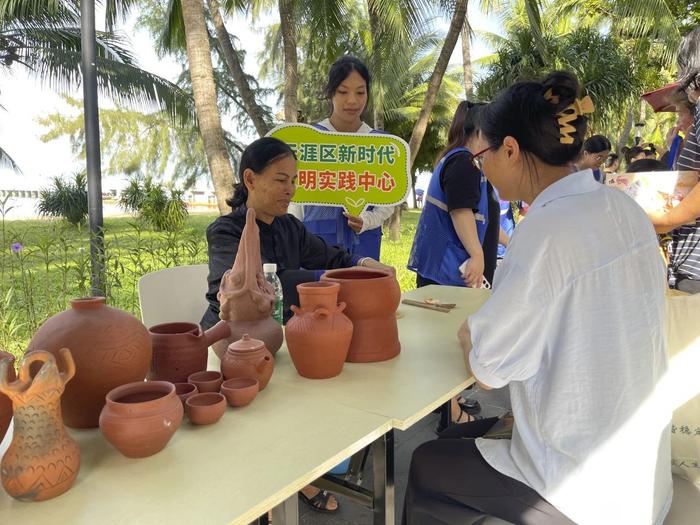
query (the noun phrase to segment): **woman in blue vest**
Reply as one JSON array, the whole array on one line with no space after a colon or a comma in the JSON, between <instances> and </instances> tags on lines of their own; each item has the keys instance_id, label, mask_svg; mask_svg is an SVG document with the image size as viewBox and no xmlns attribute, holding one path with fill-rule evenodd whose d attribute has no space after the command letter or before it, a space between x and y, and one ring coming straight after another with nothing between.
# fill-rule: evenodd
<instances>
[{"instance_id":1,"label":"woman in blue vest","mask_svg":"<svg viewBox=\"0 0 700 525\"><path fill-rule=\"evenodd\" d=\"M394 207L370 207L358 216L353 216L343 212L342 207L306 205L290 207L291 212L301 220L309 231L324 239L328 244L342 247L353 255L369 257L379 261L382 233L382 223L392 215ZM367 104L371 80L367 67L358 59L352 56L343 56L331 66L324 95L331 102L332 112L330 117L315 125L321 130L357 133L380 133L361 120Z\"/></svg>"}]
</instances>

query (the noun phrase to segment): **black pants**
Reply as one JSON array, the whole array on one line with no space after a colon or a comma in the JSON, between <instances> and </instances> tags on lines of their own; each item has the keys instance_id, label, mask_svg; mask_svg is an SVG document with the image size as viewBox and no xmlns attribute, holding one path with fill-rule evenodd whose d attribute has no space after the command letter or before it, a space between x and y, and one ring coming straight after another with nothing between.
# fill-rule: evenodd
<instances>
[{"instance_id":1,"label":"black pants","mask_svg":"<svg viewBox=\"0 0 700 525\"><path fill-rule=\"evenodd\" d=\"M439 439L425 443L415 450L411 462L402 525L467 525L478 522L484 515L496 517L517 525L570 525L574 523L528 486L497 471L488 464L476 447L474 438L483 436L498 419L491 418L451 427L440 435Z\"/></svg>"},{"instance_id":2,"label":"black pants","mask_svg":"<svg viewBox=\"0 0 700 525\"><path fill-rule=\"evenodd\" d=\"M693 279L683 276L677 276L676 289L691 294L695 294L700 293L700 280Z\"/></svg>"},{"instance_id":3,"label":"black pants","mask_svg":"<svg viewBox=\"0 0 700 525\"><path fill-rule=\"evenodd\" d=\"M440 284L436 282L429 279L425 278L418 274L416 274L416 284L417 288L420 288L426 286L436 284L434 285L438 285Z\"/></svg>"}]
</instances>

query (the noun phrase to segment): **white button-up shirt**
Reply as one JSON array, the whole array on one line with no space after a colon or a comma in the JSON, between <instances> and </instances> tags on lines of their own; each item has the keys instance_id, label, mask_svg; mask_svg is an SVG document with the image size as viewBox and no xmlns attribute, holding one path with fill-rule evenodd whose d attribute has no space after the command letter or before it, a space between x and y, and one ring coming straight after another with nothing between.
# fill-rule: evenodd
<instances>
[{"instance_id":1,"label":"white button-up shirt","mask_svg":"<svg viewBox=\"0 0 700 525\"><path fill-rule=\"evenodd\" d=\"M575 522L584 525L661 524L670 506L672 494L669 429L671 410L659 396L659 383L667 368L665 333L665 276L656 236L642 209L623 192L598 184L588 170L567 176L546 188L533 202L524 221L517 226L504 260L495 275L492 297L469 319L473 348L468 358L475 378L493 388L509 385L515 422L512 440L477 440L477 446L488 463L502 473L527 484Z\"/></svg>"}]
</instances>

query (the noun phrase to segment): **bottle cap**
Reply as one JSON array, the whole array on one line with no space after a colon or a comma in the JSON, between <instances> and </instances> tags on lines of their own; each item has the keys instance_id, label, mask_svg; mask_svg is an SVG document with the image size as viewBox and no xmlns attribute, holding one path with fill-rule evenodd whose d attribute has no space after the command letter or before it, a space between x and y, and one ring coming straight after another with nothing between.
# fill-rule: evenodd
<instances>
[{"instance_id":1,"label":"bottle cap","mask_svg":"<svg viewBox=\"0 0 700 525\"><path fill-rule=\"evenodd\" d=\"M277 267L276 263L267 263L263 264L263 269L264 273L276 273L277 269Z\"/></svg>"}]
</instances>

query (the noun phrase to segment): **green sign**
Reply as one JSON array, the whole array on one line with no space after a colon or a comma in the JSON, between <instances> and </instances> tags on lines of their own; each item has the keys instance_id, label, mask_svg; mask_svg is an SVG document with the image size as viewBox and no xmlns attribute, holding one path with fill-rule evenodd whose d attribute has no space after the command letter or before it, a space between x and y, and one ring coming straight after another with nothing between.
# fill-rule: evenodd
<instances>
[{"instance_id":1,"label":"green sign","mask_svg":"<svg viewBox=\"0 0 700 525\"><path fill-rule=\"evenodd\" d=\"M409 187L409 148L405 141L395 136L381 133L346 133L326 131L304 124L282 124L271 131L268 135L286 142L296 152L298 170L297 189L293 201L302 204L330 205L342 207L352 215L358 215L368 206L391 206L399 204L407 198Z\"/></svg>"}]
</instances>

